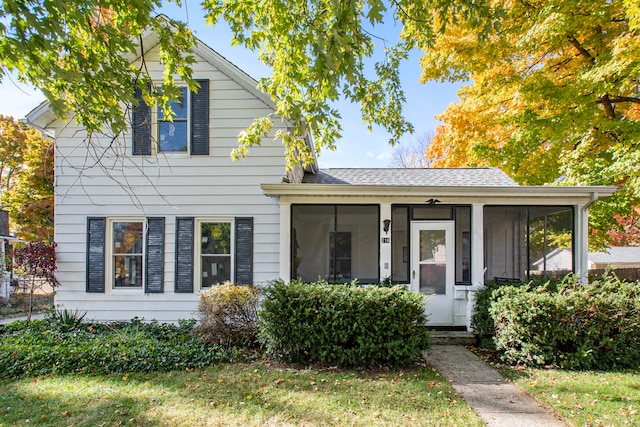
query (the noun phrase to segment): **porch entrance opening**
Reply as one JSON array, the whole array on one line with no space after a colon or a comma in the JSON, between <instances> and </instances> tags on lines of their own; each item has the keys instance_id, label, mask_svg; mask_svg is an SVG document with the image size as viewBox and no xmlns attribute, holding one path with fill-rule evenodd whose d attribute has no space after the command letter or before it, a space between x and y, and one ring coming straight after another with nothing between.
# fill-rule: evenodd
<instances>
[{"instance_id":1,"label":"porch entrance opening","mask_svg":"<svg viewBox=\"0 0 640 427\"><path fill-rule=\"evenodd\" d=\"M428 324L432 326L453 326L454 282L455 259L454 250L455 245L453 240L454 232L454 221L420 222L413 221L411 225L412 256L411 263L411 289L429 296L426 308L429 317Z\"/></svg>"}]
</instances>

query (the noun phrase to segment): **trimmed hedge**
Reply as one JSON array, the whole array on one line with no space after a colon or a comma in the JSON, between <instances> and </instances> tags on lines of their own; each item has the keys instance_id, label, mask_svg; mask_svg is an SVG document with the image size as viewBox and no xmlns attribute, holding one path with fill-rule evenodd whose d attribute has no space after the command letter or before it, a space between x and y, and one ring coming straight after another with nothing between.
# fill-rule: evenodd
<instances>
[{"instance_id":1,"label":"trimmed hedge","mask_svg":"<svg viewBox=\"0 0 640 427\"><path fill-rule=\"evenodd\" d=\"M0 377L17 377L67 373L110 373L164 371L204 367L216 362L233 361L238 355L219 346L212 346L194 334L195 321L185 321L177 325L150 323L143 323L139 320L106 324L92 324L84 323L71 327L52 318L30 322L19 321L0 327Z\"/></svg>"},{"instance_id":2,"label":"trimmed hedge","mask_svg":"<svg viewBox=\"0 0 640 427\"><path fill-rule=\"evenodd\" d=\"M381 365L398 366L414 363L428 347L429 334L425 327L425 297L418 293L409 291L402 287L390 287L373 286L361 287L345 284L310 283L277 281L264 288L262 306L259 317L259 337L268 354L286 362L301 363L322 362L341 366L362 367Z\"/></svg>"},{"instance_id":3,"label":"trimmed hedge","mask_svg":"<svg viewBox=\"0 0 640 427\"><path fill-rule=\"evenodd\" d=\"M495 345L505 361L511 363L561 367L580 370L637 368L640 364L640 284L623 282L613 275L585 285L569 281L564 282L555 289L506 286L493 291L492 296L493 302L489 311L495 326Z\"/></svg>"}]
</instances>

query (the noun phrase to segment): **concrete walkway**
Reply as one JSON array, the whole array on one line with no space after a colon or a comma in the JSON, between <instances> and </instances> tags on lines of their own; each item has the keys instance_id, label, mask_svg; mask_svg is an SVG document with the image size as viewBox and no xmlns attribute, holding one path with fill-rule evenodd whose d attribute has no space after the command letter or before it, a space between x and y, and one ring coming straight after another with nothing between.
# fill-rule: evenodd
<instances>
[{"instance_id":1,"label":"concrete walkway","mask_svg":"<svg viewBox=\"0 0 640 427\"><path fill-rule=\"evenodd\" d=\"M4 325L20 320L26 320L28 316L20 316L16 317L13 317L0 319L0 325ZM45 317L45 313L42 313L32 314L31 319L34 320L41 319Z\"/></svg>"},{"instance_id":2,"label":"concrete walkway","mask_svg":"<svg viewBox=\"0 0 640 427\"><path fill-rule=\"evenodd\" d=\"M453 387L457 392L482 418L489 427L566 427L571 425L552 413L514 384L509 382L496 371L480 359L468 349L459 345L435 345L426 353L426 358L431 364Z\"/></svg>"}]
</instances>

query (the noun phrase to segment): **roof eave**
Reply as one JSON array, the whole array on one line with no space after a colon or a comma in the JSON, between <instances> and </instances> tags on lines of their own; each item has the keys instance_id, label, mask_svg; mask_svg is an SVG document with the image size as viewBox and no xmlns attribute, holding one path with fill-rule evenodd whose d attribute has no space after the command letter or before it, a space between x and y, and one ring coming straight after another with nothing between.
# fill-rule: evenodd
<instances>
[{"instance_id":1,"label":"roof eave","mask_svg":"<svg viewBox=\"0 0 640 427\"><path fill-rule=\"evenodd\" d=\"M609 186L585 187L518 186L427 186L375 185L323 184L262 184L262 189L264 194L268 196L348 196L399 197L465 197L478 200L489 198L528 198L535 197L553 199L584 199L585 203L594 198L598 199L611 196L617 191L617 187Z\"/></svg>"}]
</instances>

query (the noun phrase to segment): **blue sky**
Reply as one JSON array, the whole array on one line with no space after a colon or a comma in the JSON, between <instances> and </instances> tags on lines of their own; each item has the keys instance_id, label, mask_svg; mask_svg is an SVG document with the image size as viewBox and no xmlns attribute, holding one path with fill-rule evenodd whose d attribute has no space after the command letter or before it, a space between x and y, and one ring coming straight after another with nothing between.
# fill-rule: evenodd
<instances>
[{"instance_id":1,"label":"blue sky","mask_svg":"<svg viewBox=\"0 0 640 427\"><path fill-rule=\"evenodd\" d=\"M343 135L341 140L337 141L335 151L324 150L319 157L320 168L341 167L389 167L393 148L388 143L389 135L381 129L375 127L371 133L362 123L358 106L341 101L337 106L342 116ZM416 51L409 60L401 67L401 76L407 100L405 107L405 115L414 126L416 133L404 137L400 142L401 145L408 145L437 126L434 116L443 111L449 103L457 101L457 91L461 84L431 82L426 84L419 84L420 69L419 62L420 52ZM215 28L206 26L199 6L188 5L188 10L173 5L162 9L163 13L186 22L194 31L197 37L254 78L266 76L269 70L258 61L253 53L241 47L231 47L229 30L221 23ZM16 83L15 79L8 75L0 85L0 114L21 118L44 99L39 92ZM372 30L379 36L392 40L398 30L391 21L385 27ZM382 56L373 59L381 60Z\"/></svg>"}]
</instances>

